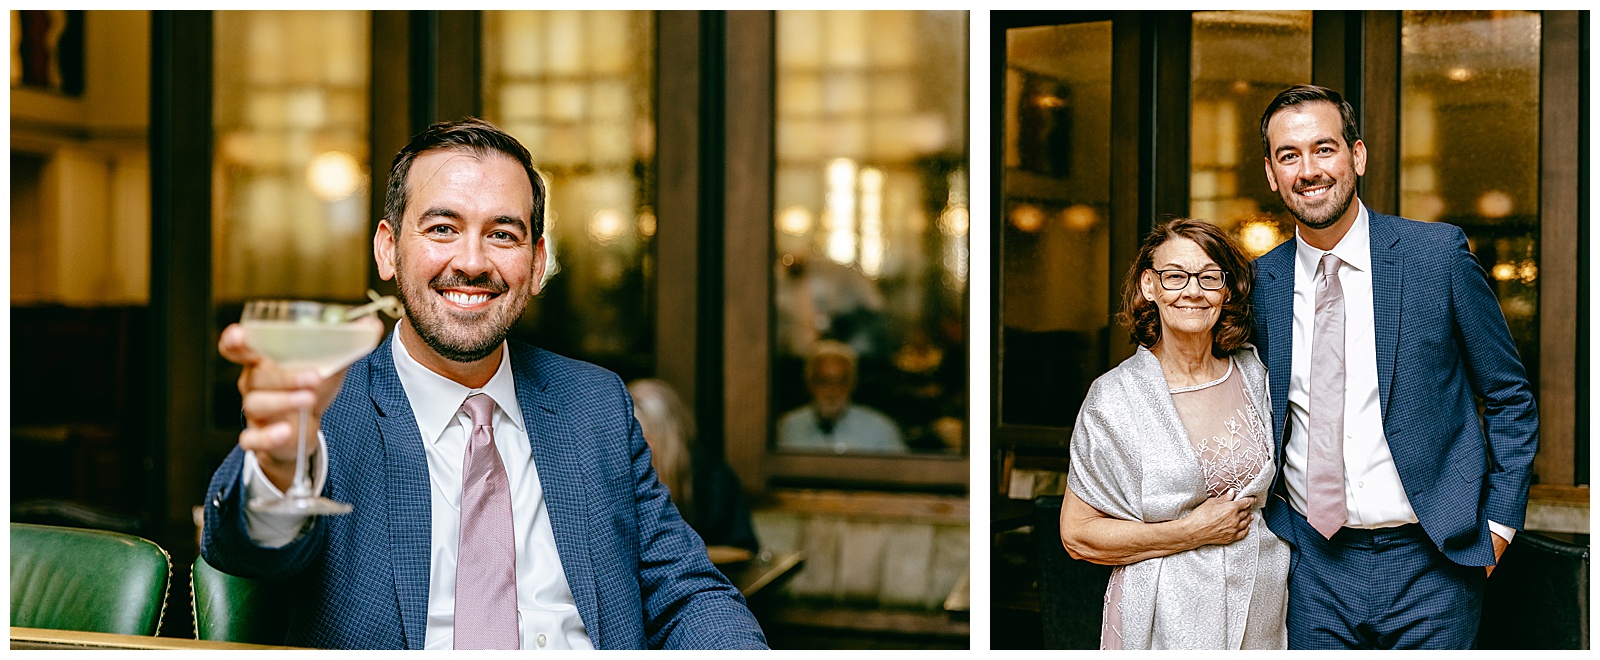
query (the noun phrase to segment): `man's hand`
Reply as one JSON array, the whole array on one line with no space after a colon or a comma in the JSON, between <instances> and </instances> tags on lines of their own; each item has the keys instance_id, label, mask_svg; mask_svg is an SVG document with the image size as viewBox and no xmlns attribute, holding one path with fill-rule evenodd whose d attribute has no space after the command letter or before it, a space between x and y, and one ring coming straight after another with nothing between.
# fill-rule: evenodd
<instances>
[{"instance_id":1,"label":"man's hand","mask_svg":"<svg viewBox=\"0 0 1600 660\"><path fill-rule=\"evenodd\" d=\"M345 374L344 369L324 379L314 368L288 372L249 347L246 329L238 324L231 324L222 332L219 342L219 352L225 359L245 367L237 384L241 394L246 427L240 434L239 445L244 450L254 452L263 472L279 490L287 490L293 481L298 442L298 425L302 408L309 411L307 449L309 458L317 449L315 430L319 428L321 415L336 396Z\"/></svg>"},{"instance_id":2,"label":"man's hand","mask_svg":"<svg viewBox=\"0 0 1600 660\"><path fill-rule=\"evenodd\" d=\"M1486 566L1486 576L1491 576L1505 550L1510 543L1497 534L1491 533L1491 537L1493 544L1495 565Z\"/></svg>"}]
</instances>

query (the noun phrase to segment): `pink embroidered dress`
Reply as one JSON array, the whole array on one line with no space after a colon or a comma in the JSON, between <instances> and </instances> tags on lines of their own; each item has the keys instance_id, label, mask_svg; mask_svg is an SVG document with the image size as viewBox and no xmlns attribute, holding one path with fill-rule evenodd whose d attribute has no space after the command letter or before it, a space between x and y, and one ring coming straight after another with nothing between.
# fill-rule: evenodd
<instances>
[{"instance_id":1,"label":"pink embroidered dress","mask_svg":"<svg viewBox=\"0 0 1600 660\"><path fill-rule=\"evenodd\" d=\"M1243 379L1230 358L1226 374L1217 380L1190 387L1169 389L1171 400L1186 431L1204 480L1207 497L1231 497L1242 492L1259 475L1272 467L1272 443L1261 421L1261 415L1246 393ZM1123 649L1121 613L1123 566L1113 572L1105 597L1101 639L1101 649Z\"/></svg>"}]
</instances>

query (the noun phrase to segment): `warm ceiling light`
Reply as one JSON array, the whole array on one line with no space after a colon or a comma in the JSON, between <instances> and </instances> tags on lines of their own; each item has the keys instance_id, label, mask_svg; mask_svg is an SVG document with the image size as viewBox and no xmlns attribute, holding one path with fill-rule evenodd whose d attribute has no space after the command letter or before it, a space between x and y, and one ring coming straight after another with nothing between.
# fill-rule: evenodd
<instances>
[{"instance_id":1,"label":"warm ceiling light","mask_svg":"<svg viewBox=\"0 0 1600 660\"><path fill-rule=\"evenodd\" d=\"M588 233L592 239L601 244L610 244L622 236L626 229L621 213L612 209L601 209L591 216L588 227Z\"/></svg>"},{"instance_id":2,"label":"warm ceiling light","mask_svg":"<svg viewBox=\"0 0 1600 660\"><path fill-rule=\"evenodd\" d=\"M1030 204L1019 204L1012 209L1010 216L1011 223L1022 231L1031 233L1039 230L1043 225L1045 218L1044 212L1037 206Z\"/></svg>"},{"instance_id":3,"label":"warm ceiling light","mask_svg":"<svg viewBox=\"0 0 1600 660\"><path fill-rule=\"evenodd\" d=\"M777 223L779 230L786 234L798 236L804 235L812 229L813 219L811 213L803 206L795 204L786 207L778 214Z\"/></svg>"},{"instance_id":4,"label":"warm ceiling light","mask_svg":"<svg viewBox=\"0 0 1600 660\"><path fill-rule=\"evenodd\" d=\"M1476 206L1480 215L1487 218L1502 218L1510 215L1514 208L1514 200L1505 192L1498 190L1491 190L1482 195L1477 201Z\"/></svg>"},{"instance_id":5,"label":"warm ceiling light","mask_svg":"<svg viewBox=\"0 0 1600 660\"><path fill-rule=\"evenodd\" d=\"M362 177L360 165L352 155L341 151L326 151L314 157L306 169L306 181L316 196L326 202L334 202L351 196L361 187Z\"/></svg>"},{"instance_id":6,"label":"warm ceiling light","mask_svg":"<svg viewBox=\"0 0 1600 660\"><path fill-rule=\"evenodd\" d=\"M1075 204L1068 207L1061 212L1061 216L1064 226L1070 230L1081 232L1089 231L1098 223L1099 217L1092 207L1082 204Z\"/></svg>"}]
</instances>

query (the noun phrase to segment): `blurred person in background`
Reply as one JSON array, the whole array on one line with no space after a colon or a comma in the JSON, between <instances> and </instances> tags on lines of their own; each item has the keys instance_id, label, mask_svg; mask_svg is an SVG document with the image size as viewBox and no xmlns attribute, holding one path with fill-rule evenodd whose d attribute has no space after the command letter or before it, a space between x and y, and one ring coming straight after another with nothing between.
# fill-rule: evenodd
<instances>
[{"instance_id":1,"label":"blurred person in background","mask_svg":"<svg viewBox=\"0 0 1600 660\"><path fill-rule=\"evenodd\" d=\"M813 345L805 364L804 377L812 402L783 415L778 425L779 448L789 450L823 450L837 453L856 452L903 452L907 449L896 423L881 412L851 401L857 381L857 354L851 347L838 341L824 340Z\"/></svg>"},{"instance_id":2,"label":"blurred person in background","mask_svg":"<svg viewBox=\"0 0 1600 660\"><path fill-rule=\"evenodd\" d=\"M661 482L667 486L680 513L709 546L732 546L756 552L760 549L751 522L750 510L737 477L724 461L701 450L696 442L694 417L670 384L656 379L640 379L629 384L627 388L634 401L634 413L652 453L652 463Z\"/></svg>"}]
</instances>

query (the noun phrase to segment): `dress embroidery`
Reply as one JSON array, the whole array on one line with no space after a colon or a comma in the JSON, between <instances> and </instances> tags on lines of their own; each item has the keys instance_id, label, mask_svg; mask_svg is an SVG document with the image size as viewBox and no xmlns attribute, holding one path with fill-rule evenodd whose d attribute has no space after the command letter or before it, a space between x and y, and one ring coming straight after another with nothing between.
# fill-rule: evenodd
<instances>
[{"instance_id":1,"label":"dress embroidery","mask_svg":"<svg viewBox=\"0 0 1600 660\"><path fill-rule=\"evenodd\" d=\"M1271 461L1271 445L1254 404L1245 393L1230 359L1228 372L1220 379L1197 386L1172 390L1173 397L1197 454L1209 497L1225 497L1231 491L1239 494Z\"/></svg>"}]
</instances>

